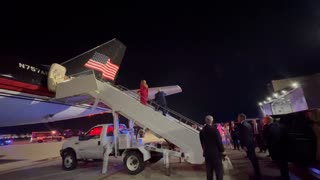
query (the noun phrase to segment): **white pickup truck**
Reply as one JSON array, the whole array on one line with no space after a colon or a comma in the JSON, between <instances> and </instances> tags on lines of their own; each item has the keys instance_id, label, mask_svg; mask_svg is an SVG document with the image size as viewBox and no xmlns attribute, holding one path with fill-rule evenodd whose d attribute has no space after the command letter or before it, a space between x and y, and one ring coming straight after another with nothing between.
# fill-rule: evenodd
<instances>
[{"instance_id":1,"label":"white pickup truck","mask_svg":"<svg viewBox=\"0 0 320 180\"><path fill-rule=\"evenodd\" d=\"M67 170L71 170L75 169L79 160L103 160L106 151L111 156L122 156L124 165L128 173L134 175L139 173L144 170L146 160L152 163L159 161L162 157L161 151L149 146L144 145L141 139L135 139L134 136L126 127L123 123L119 125L119 134L116 136L114 136L114 124L104 124L95 126L88 131L83 135L76 137L71 138L64 142L60 151L60 154L62 158L62 163L63 169ZM115 141L117 136L118 141Z\"/></svg>"}]
</instances>

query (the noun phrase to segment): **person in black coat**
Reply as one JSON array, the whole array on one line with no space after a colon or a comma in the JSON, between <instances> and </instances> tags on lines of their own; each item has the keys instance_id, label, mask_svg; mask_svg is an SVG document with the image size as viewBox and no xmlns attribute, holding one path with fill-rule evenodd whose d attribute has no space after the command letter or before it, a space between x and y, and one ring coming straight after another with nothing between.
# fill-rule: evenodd
<instances>
[{"instance_id":1,"label":"person in black coat","mask_svg":"<svg viewBox=\"0 0 320 180\"><path fill-rule=\"evenodd\" d=\"M272 117L268 116L268 118L267 116L268 126L266 130L266 140L271 158L275 161L279 167L281 175L281 179L286 180L290 180L289 176L288 163L287 156L286 156L289 151L287 147L288 147L288 140L286 131L284 127L277 123L275 123Z\"/></svg>"},{"instance_id":2,"label":"person in black coat","mask_svg":"<svg viewBox=\"0 0 320 180\"><path fill-rule=\"evenodd\" d=\"M244 114L239 114L238 116L238 120L240 124L239 127L239 131L240 143L241 147L247 151L248 158L249 158L251 162L254 169L256 179L260 178L261 177L261 173L259 164L256 156L255 149L255 145L253 135L252 126L246 121L246 115Z\"/></svg>"},{"instance_id":3,"label":"person in black coat","mask_svg":"<svg viewBox=\"0 0 320 180\"><path fill-rule=\"evenodd\" d=\"M205 118L206 124L200 132L200 141L202 146L203 152L203 156L205 157L207 176L207 180L213 180L213 171L215 171L216 176L216 180L223 180L223 170L222 159L223 155L225 155L221 137L217 129L213 127L212 128L213 121L213 117L209 115Z\"/></svg>"},{"instance_id":4,"label":"person in black coat","mask_svg":"<svg viewBox=\"0 0 320 180\"><path fill-rule=\"evenodd\" d=\"M266 140L268 131L268 117L266 117L268 116L264 117L263 122L264 124L262 129L262 133L263 147L263 151L266 152L267 150L268 149Z\"/></svg>"},{"instance_id":5,"label":"person in black coat","mask_svg":"<svg viewBox=\"0 0 320 180\"><path fill-rule=\"evenodd\" d=\"M230 132L231 137L233 142L234 148L234 150L240 150L239 139L239 131L238 126L235 125L234 121L231 121Z\"/></svg>"},{"instance_id":6,"label":"person in black coat","mask_svg":"<svg viewBox=\"0 0 320 180\"><path fill-rule=\"evenodd\" d=\"M166 115L167 111L166 109L167 107L166 95L163 91L162 92L160 88L157 93L155 95L155 101L157 105L156 106L156 111L157 111L161 110L163 113L163 115Z\"/></svg>"}]
</instances>

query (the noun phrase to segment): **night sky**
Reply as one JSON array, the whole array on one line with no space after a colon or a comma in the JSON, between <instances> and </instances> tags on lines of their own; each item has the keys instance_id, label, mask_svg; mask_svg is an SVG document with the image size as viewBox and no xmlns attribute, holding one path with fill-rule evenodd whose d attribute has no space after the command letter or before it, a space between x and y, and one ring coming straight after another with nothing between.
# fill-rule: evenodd
<instances>
[{"instance_id":1,"label":"night sky","mask_svg":"<svg viewBox=\"0 0 320 180\"><path fill-rule=\"evenodd\" d=\"M141 3L102 4L89 1L85 3L77 2L73 4L55 4L44 1L40 3L31 5L29 1L23 4L14 3L3 6L6 10L1 13L2 32L1 45L1 55L13 55L22 57L35 64L50 64L54 62L62 62L113 38L117 38L127 46L127 50L116 83L131 88L138 88L141 79L146 79L150 87L172 85L176 84L182 87L183 93L168 97L168 106L173 109L197 121L202 121L205 115L212 114L217 121L228 121L236 118L237 113L246 113L250 117L255 117L259 115L257 103L268 96L268 84L271 80L311 74L320 72L320 1L299 0L301 1L290 0L246 1L212 1L212 4L201 4L197 1L187 4L157 3L163 1L155 1L151 4ZM10 63L2 59L1 63Z\"/></svg>"}]
</instances>

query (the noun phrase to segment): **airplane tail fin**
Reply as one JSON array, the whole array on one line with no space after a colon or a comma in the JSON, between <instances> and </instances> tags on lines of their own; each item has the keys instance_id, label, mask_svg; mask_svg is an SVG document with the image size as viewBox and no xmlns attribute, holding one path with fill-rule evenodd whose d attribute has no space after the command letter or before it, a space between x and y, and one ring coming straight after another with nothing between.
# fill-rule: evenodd
<instances>
[{"instance_id":1,"label":"airplane tail fin","mask_svg":"<svg viewBox=\"0 0 320 180\"><path fill-rule=\"evenodd\" d=\"M102 77L100 78L104 80L102 71L98 67L94 68L90 67L87 66L89 60L93 60L92 59L96 62L100 61L103 64L105 64L104 60L107 61L105 58L109 59L109 60L112 64L112 66L117 66L119 70L126 48L126 47L123 43L116 39L113 39L109 41L88 51L81 54L62 63L60 64L66 67L67 71L66 75L68 76L72 76L77 75L83 73L87 71L94 70L95 73L97 77ZM118 70L114 72L114 80L118 71Z\"/></svg>"}]
</instances>

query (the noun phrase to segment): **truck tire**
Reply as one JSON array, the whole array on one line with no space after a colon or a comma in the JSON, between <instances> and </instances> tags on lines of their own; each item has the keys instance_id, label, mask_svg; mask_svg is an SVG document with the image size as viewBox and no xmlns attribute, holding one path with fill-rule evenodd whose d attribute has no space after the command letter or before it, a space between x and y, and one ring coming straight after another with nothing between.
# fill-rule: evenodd
<instances>
[{"instance_id":1,"label":"truck tire","mask_svg":"<svg viewBox=\"0 0 320 180\"><path fill-rule=\"evenodd\" d=\"M43 140L37 140L38 143L43 143Z\"/></svg>"},{"instance_id":2,"label":"truck tire","mask_svg":"<svg viewBox=\"0 0 320 180\"><path fill-rule=\"evenodd\" d=\"M63 152L62 165L63 169L69 171L75 169L77 166L77 161L76 154L72 151L68 150L68 151Z\"/></svg>"},{"instance_id":3,"label":"truck tire","mask_svg":"<svg viewBox=\"0 0 320 180\"><path fill-rule=\"evenodd\" d=\"M58 138L57 141L60 142L62 141L62 138Z\"/></svg>"},{"instance_id":4,"label":"truck tire","mask_svg":"<svg viewBox=\"0 0 320 180\"><path fill-rule=\"evenodd\" d=\"M124 159L124 166L127 172L132 175L136 175L143 171L145 167L145 162L143 160L142 154L140 152L136 151L128 151Z\"/></svg>"}]
</instances>

